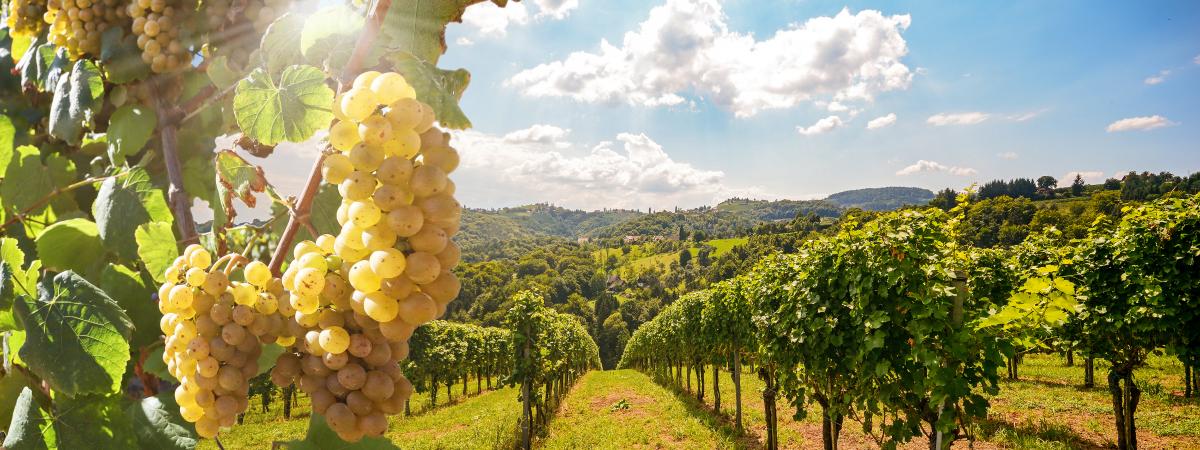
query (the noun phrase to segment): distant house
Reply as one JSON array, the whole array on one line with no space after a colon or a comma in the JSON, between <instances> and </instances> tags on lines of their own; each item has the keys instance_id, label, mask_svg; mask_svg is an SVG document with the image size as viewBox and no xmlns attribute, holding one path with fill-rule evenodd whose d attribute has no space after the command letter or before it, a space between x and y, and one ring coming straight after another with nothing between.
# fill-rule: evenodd
<instances>
[{"instance_id":1,"label":"distant house","mask_svg":"<svg viewBox=\"0 0 1200 450\"><path fill-rule=\"evenodd\" d=\"M577 243L582 244L584 244L590 242L590 238L588 237L580 237L577 239Z\"/></svg>"},{"instance_id":2,"label":"distant house","mask_svg":"<svg viewBox=\"0 0 1200 450\"><path fill-rule=\"evenodd\" d=\"M625 284L623 280L618 275L614 274L608 278L607 283L607 290L611 292L615 292L620 290Z\"/></svg>"},{"instance_id":3,"label":"distant house","mask_svg":"<svg viewBox=\"0 0 1200 450\"><path fill-rule=\"evenodd\" d=\"M626 243L632 243L640 241L642 237L638 235L627 235L622 239Z\"/></svg>"}]
</instances>

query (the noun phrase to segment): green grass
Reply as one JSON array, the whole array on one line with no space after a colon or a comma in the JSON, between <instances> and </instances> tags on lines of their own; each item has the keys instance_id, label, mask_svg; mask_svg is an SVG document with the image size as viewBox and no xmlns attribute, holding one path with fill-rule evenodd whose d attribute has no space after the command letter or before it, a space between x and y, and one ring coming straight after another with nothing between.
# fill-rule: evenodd
<instances>
[{"instance_id":1,"label":"green grass","mask_svg":"<svg viewBox=\"0 0 1200 450\"><path fill-rule=\"evenodd\" d=\"M469 386L469 395L463 398L460 385L455 388L454 403L447 405L444 390L440 395L438 406L430 409L428 395L416 393L411 402L414 416L391 416L387 437L405 449L453 449L510 448L514 438L520 412L516 388L486 390L477 396L473 380ZM220 438L225 450L270 448L272 442L303 438L307 429L310 408L308 398L302 395L291 419L283 419L280 412L283 405L278 401L271 405L271 412L262 412L258 398L253 399L243 424L221 433ZM201 450L212 450L217 448L212 440L204 440L196 447Z\"/></svg>"},{"instance_id":2,"label":"green grass","mask_svg":"<svg viewBox=\"0 0 1200 450\"><path fill-rule=\"evenodd\" d=\"M1096 362L1097 388L1081 388L1083 378L1082 359L1077 357L1075 367L1066 367L1062 358L1056 355L1028 355L1019 369L1020 381L1002 380L1000 393L992 399L989 417L975 427L976 448L1063 449L1111 447L1116 439L1111 410L1111 398L1105 385L1106 362ZM1175 358L1155 356L1151 358L1149 366L1136 371L1137 380L1143 391L1137 414L1138 438L1143 448L1200 448L1200 400L1181 398L1183 368ZM820 411L816 405L810 406L808 417L800 421L791 420L793 409L782 398L777 401L780 422L780 444L782 448L808 448L820 446ZM762 383L753 373L743 375L743 414L749 440L760 442L765 433L765 422L761 397ZM860 423L847 421L841 438L844 448L875 448L874 442L862 433ZM722 426L728 427L734 412L734 388L728 372L722 372ZM713 403L711 386L707 386L703 405L711 414ZM916 439L901 448L925 448L926 440ZM692 393L687 395L693 407L701 406ZM954 447L967 448L966 441ZM693 374L693 392L697 385ZM711 378L711 366L706 374Z\"/></svg>"},{"instance_id":3,"label":"green grass","mask_svg":"<svg viewBox=\"0 0 1200 450\"><path fill-rule=\"evenodd\" d=\"M679 251L664 253L645 256L635 259L624 266L638 272L657 266L662 267L664 270L670 267L671 262L678 261ZM746 243L748 239L744 237L728 238L705 241L706 244L715 248L710 255L710 258L715 258L729 251L735 246ZM699 247L691 247L688 249L691 254L694 262L699 253Z\"/></svg>"},{"instance_id":4,"label":"green grass","mask_svg":"<svg viewBox=\"0 0 1200 450\"><path fill-rule=\"evenodd\" d=\"M540 441L538 447L549 449L641 448L730 448L738 437L717 426L715 419L705 411L680 399L675 393L656 384L645 375L634 370L590 371L570 391L550 425L546 437Z\"/></svg>"}]
</instances>

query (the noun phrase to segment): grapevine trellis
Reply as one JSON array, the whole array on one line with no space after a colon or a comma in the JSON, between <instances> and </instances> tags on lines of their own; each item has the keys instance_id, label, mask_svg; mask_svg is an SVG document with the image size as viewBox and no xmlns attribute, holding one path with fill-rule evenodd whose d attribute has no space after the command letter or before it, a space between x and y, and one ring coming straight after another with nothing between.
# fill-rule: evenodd
<instances>
[{"instance_id":1,"label":"grapevine trellis","mask_svg":"<svg viewBox=\"0 0 1200 450\"><path fill-rule=\"evenodd\" d=\"M962 207L948 214L937 210L893 212L862 223L844 223L839 234L810 241L796 253L767 259L750 273L681 298L635 332L623 353L621 365L646 370L661 380L681 384L710 363L715 375L732 361L753 361L765 383L766 446L777 447L774 394L782 394L802 417L813 402L822 410L824 448L836 448L844 418L857 419L881 447L892 447L924 434L931 448L948 448L955 439L969 438L970 423L987 416L988 399L998 391L999 366L1005 365L1014 378L1021 353L1065 346L1111 362L1107 383L1113 399L1119 449L1137 448L1134 416L1141 391L1132 375L1150 353L1165 348L1193 367L1196 350L1193 329L1200 285L1195 275L1200 254L1200 196L1168 198L1128 209L1122 217L1099 220L1085 239L1064 242L1054 229L1007 250L965 248L951 231ZM732 366L740 404L740 366Z\"/></svg>"}]
</instances>

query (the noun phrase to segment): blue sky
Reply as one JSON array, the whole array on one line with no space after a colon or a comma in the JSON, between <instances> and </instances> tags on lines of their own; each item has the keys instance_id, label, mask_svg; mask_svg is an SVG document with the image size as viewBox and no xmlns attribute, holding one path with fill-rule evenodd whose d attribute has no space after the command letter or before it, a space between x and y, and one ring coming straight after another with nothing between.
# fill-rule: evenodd
<instances>
[{"instance_id":1,"label":"blue sky","mask_svg":"<svg viewBox=\"0 0 1200 450\"><path fill-rule=\"evenodd\" d=\"M470 8L464 24L451 24L441 67L466 67L474 78L461 104L476 127L455 139L465 159L458 192L468 206L491 207L547 201L579 208L697 206L735 195L769 198L809 198L858 187L901 185L960 188L988 179L1082 172L1094 181L1131 170L1200 171L1200 4L1193 2L856 2L665 0L529 0L502 10L487 2Z\"/></svg>"}]
</instances>

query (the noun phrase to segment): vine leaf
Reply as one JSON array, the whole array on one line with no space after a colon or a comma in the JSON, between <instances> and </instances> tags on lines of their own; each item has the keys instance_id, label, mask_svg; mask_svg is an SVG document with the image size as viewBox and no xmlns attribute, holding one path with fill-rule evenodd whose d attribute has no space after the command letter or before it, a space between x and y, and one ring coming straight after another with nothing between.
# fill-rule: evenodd
<instances>
[{"instance_id":1,"label":"vine leaf","mask_svg":"<svg viewBox=\"0 0 1200 450\"><path fill-rule=\"evenodd\" d=\"M59 77L55 90L50 110L49 129L51 135L72 145L79 145L83 126L91 122L94 108L100 106L100 100L104 93L103 80L95 63L88 60L79 60L73 66L68 77Z\"/></svg>"},{"instance_id":2,"label":"vine leaf","mask_svg":"<svg viewBox=\"0 0 1200 450\"><path fill-rule=\"evenodd\" d=\"M318 130L327 126L333 117L330 107L335 93L325 84L326 77L321 70L310 66L290 66L282 72L279 84L275 84L265 70L257 69L238 83L234 99L234 110L237 122L244 134L266 145L273 145L283 141L299 142L308 139Z\"/></svg>"},{"instance_id":3,"label":"vine leaf","mask_svg":"<svg viewBox=\"0 0 1200 450\"><path fill-rule=\"evenodd\" d=\"M396 68L417 92L417 98L433 108L440 124L446 127L456 129L471 128L471 123L460 108L458 103L470 81L470 73L464 69L443 70L406 52L398 52L389 56Z\"/></svg>"},{"instance_id":4,"label":"vine leaf","mask_svg":"<svg viewBox=\"0 0 1200 450\"><path fill-rule=\"evenodd\" d=\"M346 64L355 45L355 41L364 23L363 17L357 12L345 6L338 5L324 8L315 12L306 19L300 34L299 49L305 60L314 65L332 67L341 67Z\"/></svg>"},{"instance_id":5,"label":"vine leaf","mask_svg":"<svg viewBox=\"0 0 1200 450\"><path fill-rule=\"evenodd\" d=\"M6 264L11 271L11 280L14 294L32 297L36 294L36 286L41 265L41 261L35 259L25 270L25 255L15 238L0 238L0 262ZM11 298L7 300L11 302Z\"/></svg>"},{"instance_id":6,"label":"vine leaf","mask_svg":"<svg viewBox=\"0 0 1200 450\"><path fill-rule=\"evenodd\" d=\"M0 115L0 175L4 175L12 158L14 149L13 144L15 136L15 128L10 118L4 115Z\"/></svg>"},{"instance_id":7,"label":"vine leaf","mask_svg":"<svg viewBox=\"0 0 1200 450\"><path fill-rule=\"evenodd\" d=\"M217 153L215 157L218 196L226 218L226 223L230 223L236 215L233 204L235 197L251 208L256 207L256 198L254 194L266 192L275 197L274 192L265 178L262 167L251 164L232 150L222 150Z\"/></svg>"},{"instance_id":8,"label":"vine leaf","mask_svg":"<svg viewBox=\"0 0 1200 450\"><path fill-rule=\"evenodd\" d=\"M275 76L279 75L283 69L289 66L302 63L304 57L296 36L303 36L306 22L305 18L293 13L286 13L270 24L263 35L260 46L260 51L269 75Z\"/></svg>"},{"instance_id":9,"label":"vine leaf","mask_svg":"<svg viewBox=\"0 0 1200 450\"><path fill-rule=\"evenodd\" d=\"M0 196L4 201L6 208L24 211L30 208L46 193L54 190L53 181L48 169L42 164L41 153L36 147L25 145L15 149L6 168L4 176L4 183L0 183ZM45 208L39 207L28 212L36 214Z\"/></svg>"},{"instance_id":10,"label":"vine leaf","mask_svg":"<svg viewBox=\"0 0 1200 450\"><path fill-rule=\"evenodd\" d=\"M160 221L146 223L137 227L134 233L138 255L145 264L153 279L157 282L164 281L165 271L179 255L171 222Z\"/></svg>"},{"instance_id":11,"label":"vine leaf","mask_svg":"<svg viewBox=\"0 0 1200 450\"><path fill-rule=\"evenodd\" d=\"M324 182L311 202L309 221L318 234L337 234L341 227L336 218L336 211L340 205L342 200L336 186ZM272 205L272 217L285 217L288 213L285 207L280 204ZM315 235L311 237L305 226L297 229L296 240L316 239ZM286 225L287 220L275 220L273 233L281 233Z\"/></svg>"},{"instance_id":12,"label":"vine leaf","mask_svg":"<svg viewBox=\"0 0 1200 450\"><path fill-rule=\"evenodd\" d=\"M454 0L431 2L416 0L394 0L385 17L377 43L384 51L401 50L410 53L423 60L436 64L439 58L446 51L445 34L448 24L452 22L461 22L463 13L468 6L485 1L483 0ZM507 0L492 0L500 7L507 5Z\"/></svg>"},{"instance_id":13,"label":"vine leaf","mask_svg":"<svg viewBox=\"0 0 1200 450\"><path fill-rule=\"evenodd\" d=\"M153 109L143 107L139 105L125 105L115 111L110 118L107 133L107 149L108 155L113 165L122 165L128 156L136 154L149 141L157 124L157 116Z\"/></svg>"},{"instance_id":14,"label":"vine leaf","mask_svg":"<svg viewBox=\"0 0 1200 450\"><path fill-rule=\"evenodd\" d=\"M100 276L100 286L110 297L114 298L130 318L133 324L144 324L134 328L130 343L132 348L141 348L155 342L160 335L159 330L149 324L158 323L162 317L153 298L153 290L147 286L138 272L120 264L107 264ZM161 261L174 261L174 256ZM165 258L171 255L167 253L161 256Z\"/></svg>"},{"instance_id":15,"label":"vine leaf","mask_svg":"<svg viewBox=\"0 0 1200 450\"><path fill-rule=\"evenodd\" d=\"M229 65L227 56L221 55L210 60L206 73L213 85L217 88L222 90L234 85L241 78L240 74Z\"/></svg>"},{"instance_id":16,"label":"vine leaf","mask_svg":"<svg viewBox=\"0 0 1200 450\"><path fill-rule=\"evenodd\" d=\"M10 450L44 450L49 448L47 442L53 442L55 436L50 421L49 415L41 409L34 397L34 392L28 387L24 387L19 395L13 410L13 416L3 443L3 448Z\"/></svg>"},{"instance_id":17,"label":"vine leaf","mask_svg":"<svg viewBox=\"0 0 1200 450\"><path fill-rule=\"evenodd\" d=\"M132 34L127 34L119 27L112 27L104 32L101 37L101 50L100 59L108 80L110 83L120 84L142 79L149 75L150 69L141 56L141 51L138 47L136 39Z\"/></svg>"},{"instance_id":18,"label":"vine leaf","mask_svg":"<svg viewBox=\"0 0 1200 450\"><path fill-rule=\"evenodd\" d=\"M56 391L69 397L92 393L108 393L118 391L130 354L129 340L133 326L121 307L104 292L72 271L66 271L40 282L38 299L20 298L14 304L14 312L26 331L26 341L18 353L30 369L44 380Z\"/></svg>"},{"instance_id":19,"label":"vine leaf","mask_svg":"<svg viewBox=\"0 0 1200 450\"><path fill-rule=\"evenodd\" d=\"M81 218L76 218L58 222L46 228L35 239L38 255L45 267L52 270L73 270L79 273L87 273L104 254L104 249L97 226L94 222Z\"/></svg>"},{"instance_id":20,"label":"vine leaf","mask_svg":"<svg viewBox=\"0 0 1200 450\"><path fill-rule=\"evenodd\" d=\"M107 247L115 250L123 258L133 260L138 258L138 247L135 238L135 231L139 226L152 221L160 221L173 222L173 217L166 203L162 190L155 188L151 183L148 175L143 170L137 169L122 179L110 178L104 181L93 204L93 213L103 241Z\"/></svg>"},{"instance_id":21,"label":"vine leaf","mask_svg":"<svg viewBox=\"0 0 1200 450\"><path fill-rule=\"evenodd\" d=\"M388 439L376 437L365 437L355 443L349 443L340 439L328 425L324 417L314 411L311 416L305 439L289 441L284 444L288 450L400 450L397 446L391 443Z\"/></svg>"},{"instance_id":22,"label":"vine leaf","mask_svg":"<svg viewBox=\"0 0 1200 450\"><path fill-rule=\"evenodd\" d=\"M139 448L152 449L189 450L196 448L197 438L193 425L182 418L179 411L179 407L170 391L164 391L157 396L145 398L127 407L126 413L136 435Z\"/></svg>"},{"instance_id":23,"label":"vine leaf","mask_svg":"<svg viewBox=\"0 0 1200 450\"><path fill-rule=\"evenodd\" d=\"M115 449L125 449L137 447L132 426L129 419L121 408L120 395L89 395L70 398L56 397L53 424L58 442L58 449L85 449L92 448Z\"/></svg>"},{"instance_id":24,"label":"vine leaf","mask_svg":"<svg viewBox=\"0 0 1200 450\"><path fill-rule=\"evenodd\" d=\"M22 86L35 88L39 90L45 90L45 79L51 63L55 58L55 46L49 43L41 42L41 38L37 38L25 53L15 67L20 73Z\"/></svg>"}]
</instances>

